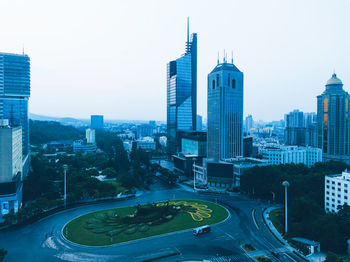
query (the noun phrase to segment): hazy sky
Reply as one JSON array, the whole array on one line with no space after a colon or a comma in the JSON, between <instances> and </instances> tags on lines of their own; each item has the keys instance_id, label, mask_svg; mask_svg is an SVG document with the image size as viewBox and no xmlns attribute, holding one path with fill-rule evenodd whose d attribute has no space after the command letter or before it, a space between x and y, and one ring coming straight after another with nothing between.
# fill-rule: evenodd
<instances>
[{"instance_id":1,"label":"hazy sky","mask_svg":"<svg viewBox=\"0 0 350 262\"><path fill-rule=\"evenodd\" d=\"M222 55L224 48L230 55L233 50L235 64L244 74L244 115L252 114L255 119L272 120L282 118L285 113L297 108L307 112L316 110L316 96L324 91L324 85L335 69L346 90L350 92L350 0L300 0L285 1L281 0L181 1L129 1L89 1L85 0L53 1L32 1L0 0L0 52L21 53L23 44L26 53L31 57L31 85L30 112L44 115L88 118L90 114L104 114L106 119L166 120L166 62L177 58L184 52L186 37L186 17L190 16L190 31L198 33L198 113L206 117L206 102L207 75L216 64L218 50Z\"/></svg>"}]
</instances>

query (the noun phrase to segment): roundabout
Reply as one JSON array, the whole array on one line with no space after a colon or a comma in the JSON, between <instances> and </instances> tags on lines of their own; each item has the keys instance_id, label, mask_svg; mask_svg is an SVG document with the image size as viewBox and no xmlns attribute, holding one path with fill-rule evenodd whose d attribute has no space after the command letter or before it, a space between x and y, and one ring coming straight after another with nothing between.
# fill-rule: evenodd
<instances>
[{"instance_id":1,"label":"roundabout","mask_svg":"<svg viewBox=\"0 0 350 262\"><path fill-rule=\"evenodd\" d=\"M163 201L154 203L102 210L82 215L68 222L63 228L62 233L65 239L76 244L87 246L106 246L139 239L181 231L205 225L212 225L223 221L228 218L229 214L226 208L208 201L187 199L181 200Z\"/></svg>"}]
</instances>

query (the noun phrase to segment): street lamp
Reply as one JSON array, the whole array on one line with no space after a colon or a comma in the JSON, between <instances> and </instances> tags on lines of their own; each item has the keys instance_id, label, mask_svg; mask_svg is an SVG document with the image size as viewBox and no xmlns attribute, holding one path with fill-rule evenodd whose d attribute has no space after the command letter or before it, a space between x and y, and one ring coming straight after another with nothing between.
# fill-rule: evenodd
<instances>
[{"instance_id":1,"label":"street lamp","mask_svg":"<svg viewBox=\"0 0 350 262\"><path fill-rule=\"evenodd\" d=\"M68 165L64 164L63 166L64 174L64 206L66 209L66 198L67 194L66 196L67 191L66 178L66 172L68 168Z\"/></svg>"},{"instance_id":2,"label":"street lamp","mask_svg":"<svg viewBox=\"0 0 350 262\"><path fill-rule=\"evenodd\" d=\"M285 189L285 233L287 233L287 189L290 185L291 184L287 181L284 181L282 184L283 187L284 185Z\"/></svg>"}]
</instances>

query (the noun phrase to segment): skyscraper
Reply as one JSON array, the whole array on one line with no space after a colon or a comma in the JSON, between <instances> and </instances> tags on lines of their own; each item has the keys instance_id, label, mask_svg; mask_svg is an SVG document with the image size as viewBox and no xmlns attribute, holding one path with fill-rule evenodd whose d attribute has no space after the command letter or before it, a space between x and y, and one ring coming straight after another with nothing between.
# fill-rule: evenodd
<instances>
[{"instance_id":1,"label":"skyscraper","mask_svg":"<svg viewBox=\"0 0 350 262\"><path fill-rule=\"evenodd\" d=\"M208 118L207 122L208 128L208 159L216 161L232 158L243 155L243 74L233 63L228 63L224 57L223 63L219 63L208 76L208 84L207 88L208 92Z\"/></svg>"},{"instance_id":2,"label":"skyscraper","mask_svg":"<svg viewBox=\"0 0 350 262\"><path fill-rule=\"evenodd\" d=\"M350 139L349 116L349 102L350 96L343 88L343 83L334 73L326 84L326 90L321 95L317 96L317 119L318 127L317 125L318 139L318 147L322 149L324 154L323 155L324 159L328 160L332 159L350 162Z\"/></svg>"},{"instance_id":3,"label":"skyscraper","mask_svg":"<svg viewBox=\"0 0 350 262\"><path fill-rule=\"evenodd\" d=\"M28 100L30 96L30 60L29 56L24 54L20 55L18 54L0 53L0 119L9 119L9 126L22 126L22 132L23 176L25 177L29 170L29 153L30 149L29 144L29 132L28 109Z\"/></svg>"},{"instance_id":4,"label":"skyscraper","mask_svg":"<svg viewBox=\"0 0 350 262\"><path fill-rule=\"evenodd\" d=\"M197 131L202 131L203 127L203 119L201 115L197 115L196 126L197 124Z\"/></svg>"},{"instance_id":5,"label":"skyscraper","mask_svg":"<svg viewBox=\"0 0 350 262\"><path fill-rule=\"evenodd\" d=\"M248 115L245 119L245 132L249 133L251 131L249 130L253 128L253 119L252 115Z\"/></svg>"},{"instance_id":6,"label":"skyscraper","mask_svg":"<svg viewBox=\"0 0 350 262\"><path fill-rule=\"evenodd\" d=\"M104 127L104 119L103 115L91 115L90 126L93 129L103 129Z\"/></svg>"},{"instance_id":7,"label":"skyscraper","mask_svg":"<svg viewBox=\"0 0 350 262\"><path fill-rule=\"evenodd\" d=\"M185 54L173 61L170 61L167 65L167 147L168 155L170 156L178 152L179 148L180 140L178 132L181 131L196 131L197 103L197 33L192 33L190 41L189 34L189 24L187 24L187 38Z\"/></svg>"},{"instance_id":8,"label":"skyscraper","mask_svg":"<svg viewBox=\"0 0 350 262\"><path fill-rule=\"evenodd\" d=\"M306 130L305 125L304 114L303 112L298 110L294 110L288 114L285 114L285 144L290 145L299 145L297 146L305 145L305 136Z\"/></svg>"}]
</instances>

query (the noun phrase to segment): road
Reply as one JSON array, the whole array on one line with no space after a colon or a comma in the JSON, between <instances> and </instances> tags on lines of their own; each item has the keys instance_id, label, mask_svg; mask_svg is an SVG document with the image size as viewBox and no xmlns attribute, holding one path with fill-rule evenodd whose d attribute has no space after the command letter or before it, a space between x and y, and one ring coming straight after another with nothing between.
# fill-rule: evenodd
<instances>
[{"instance_id":1,"label":"road","mask_svg":"<svg viewBox=\"0 0 350 262\"><path fill-rule=\"evenodd\" d=\"M179 255L157 260L158 261L178 261L184 259L205 259L211 261L253 261L251 257L258 255L267 255L273 261L302 261L283 245L275 239L265 226L262 217L263 204L248 199L243 196L222 196L202 195L185 190L181 187L170 189L158 182L151 189L138 198L117 202L107 202L82 206L60 212L23 227L0 232L0 246L9 251L4 262L31 261L92 261L102 262L113 261L140 261L178 251ZM231 215L226 221L213 227L210 233L195 237L190 230L153 237L105 247L88 247L76 245L62 238L61 230L67 222L76 217L89 212L111 208L120 207L171 199L199 199L217 202L227 208ZM251 243L257 250L248 254L239 246L245 243ZM271 250L280 254L279 258L272 257Z\"/></svg>"}]
</instances>

